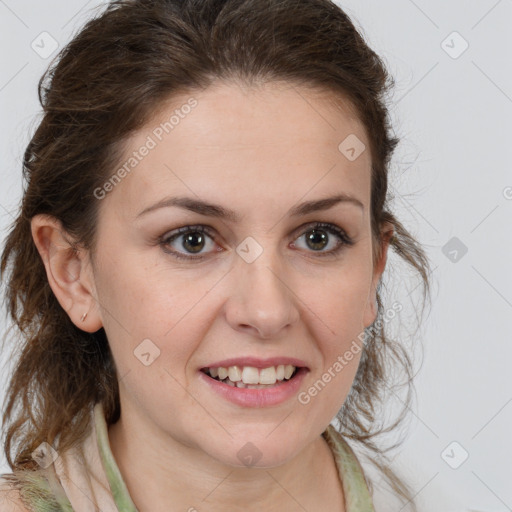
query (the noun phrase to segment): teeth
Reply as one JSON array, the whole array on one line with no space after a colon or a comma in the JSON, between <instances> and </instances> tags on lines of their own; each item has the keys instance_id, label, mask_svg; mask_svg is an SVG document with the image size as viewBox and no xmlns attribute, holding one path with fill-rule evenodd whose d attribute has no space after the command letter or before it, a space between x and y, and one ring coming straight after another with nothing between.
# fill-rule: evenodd
<instances>
[{"instance_id":1,"label":"teeth","mask_svg":"<svg viewBox=\"0 0 512 512\"><path fill-rule=\"evenodd\" d=\"M284 374L285 379L290 379L290 378L292 375L295 368L291 365L286 365L284 371L285 369L285 376Z\"/></svg>"},{"instance_id":2,"label":"teeth","mask_svg":"<svg viewBox=\"0 0 512 512\"><path fill-rule=\"evenodd\" d=\"M268 385L275 385L277 381L289 380L297 367L290 365L279 365L261 369L248 366L244 367L236 366L213 368L208 368L208 371L211 376L225 382L233 387L246 388L257 388L264 387Z\"/></svg>"},{"instance_id":3,"label":"teeth","mask_svg":"<svg viewBox=\"0 0 512 512\"><path fill-rule=\"evenodd\" d=\"M242 381L246 384L258 384L259 382L259 372L257 368L253 367L244 367L242 373Z\"/></svg>"},{"instance_id":4,"label":"teeth","mask_svg":"<svg viewBox=\"0 0 512 512\"><path fill-rule=\"evenodd\" d=\"M233 382L238 382L242 380L242 371L240 367L236 366L232 366L228 368L228 375L229 379Z\"/></svg>"},{"instance_id":5,"label":"teeth","mask_svg":"<svg viewBox=\"0 0 512 512\"><path fill-rule=\"evenodd\" d=\"M275 384L276 380L277 380L276 375L276 371L275 367L271 367L269 368L265 368L260 370L259 379L259 383L262 384Z\"/></svg>"}]
</instances>

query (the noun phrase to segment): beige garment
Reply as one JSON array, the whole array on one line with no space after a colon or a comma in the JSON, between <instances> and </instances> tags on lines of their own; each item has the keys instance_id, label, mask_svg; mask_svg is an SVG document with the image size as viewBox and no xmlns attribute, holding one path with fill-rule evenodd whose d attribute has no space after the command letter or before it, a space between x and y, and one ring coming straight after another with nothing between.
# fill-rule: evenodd
<instances>
[{"instance_id":1,"label":"beige garment","mask_svg":"<svg viewBox=\"0 0 512 512\"><path fill-rule=\"evenodd\" d=\"M9 474L0 475L0 486L6 486L11 483L19 490L22 498L30 512L137 512L110 448L108 436L108 429L101 403L97 403L91 410L90 431L83 444L60 454L51 465L51 449L41 459L47 467L34 471L19 471ZM362 469L354 453L348 444L331 424L323 434L333 453L344 492L346 512L374 512L373 504L366 483Z\"/></svg>"}]
</instances>

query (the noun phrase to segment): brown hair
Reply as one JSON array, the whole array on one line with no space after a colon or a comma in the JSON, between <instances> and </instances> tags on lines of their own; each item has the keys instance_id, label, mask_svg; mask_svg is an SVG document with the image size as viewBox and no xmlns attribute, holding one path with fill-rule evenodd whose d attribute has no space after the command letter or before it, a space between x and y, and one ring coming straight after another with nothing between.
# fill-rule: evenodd
<instances>
[{"instance_id":1,"label":"brown hair","mask_svg":"<svg viewBox=\"0 0 512 512\"><path fill-rule=\"evenodd\" d=\"M104 329L88 334L75 326L58 302L49 285L44 266L32 238L30 224L33 215L46 213L60 220L64 229L83 247L94 251L98 202L92 191L101 186L122 157L123 141L147 122L163 101L180 92L206 88L217 79L234 79L246 84L282 81L327 91L351 101L366 128L372 157L371 220L377 258L381 243L380 226L387 220L396 228L390 247L420 275L423 286L423 302L429 294L429 263L421 247L388 209L388 164L399 139L391 136L384 93L394 84L381 59L370 49L347 15L329 0L121 0L110 3L102 13L89 21L59 55L39 81L39 96L44 115L24 153L23 172L26 185L20 212L7 237L1 260L2 280L8 272L5 301L19 336L19 353L7 391L7 402L2 421L7 427L4 451L11 469L35 469L37 464L30 455L44 440L51 445L58 434L61 451L81 441L87 430L90 405L102 401L108 425L117 421L120 413L117 375ZM342 433L377 455L372 462L384 473L395 492L408 501L412 500L408 486L388 467L374 437L397 426L406 412L407 404L395 422L386 428L380 424L376 409L397 368L401 369L410 390L413 364L404 346L386 336L383 325L369 333L351 391L339 414ZM380 292L378 296L379 320L384 313Z\"/></svg>"}]
</instances>

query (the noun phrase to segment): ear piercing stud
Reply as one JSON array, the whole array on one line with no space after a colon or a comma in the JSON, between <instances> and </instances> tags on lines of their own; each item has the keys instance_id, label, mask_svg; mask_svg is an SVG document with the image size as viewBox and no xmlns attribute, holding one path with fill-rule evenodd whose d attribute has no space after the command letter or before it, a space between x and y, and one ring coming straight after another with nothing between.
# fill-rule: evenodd
<instances>
[{"instance_id":1,"label":"ear piercing stud","mask_svg":"<svg viewBox=\"0 0 512 512\"><path fill-rule=\"evenodd\" d=\"M88 312L87 314L87 312L83 314L81 318L81 321L84 322L86 317L87 317Z\"/></svg>"}]
</instances>

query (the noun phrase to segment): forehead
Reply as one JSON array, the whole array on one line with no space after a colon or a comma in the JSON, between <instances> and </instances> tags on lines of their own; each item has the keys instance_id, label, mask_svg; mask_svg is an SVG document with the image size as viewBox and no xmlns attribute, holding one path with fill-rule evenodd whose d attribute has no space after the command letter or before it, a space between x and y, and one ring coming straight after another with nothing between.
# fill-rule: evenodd
<instances>
[{"instance_id":1,"label":"forehead","mask_svg":"<svg viewBox=\"0 0 512 512\"><path fill-rule=\"evenodd\" d=\"M249 206L248 199L263 202L283 201L291 204L310 194L316 198L337 192L357 195L364 203L369 201L371 166L369 144L365 129L349 102L326 92L283 83L272 83L249 88L235 83L218 82L205 90L179 94L161 104L150 120L126 142L123 158L119 165L124 167L123 179L108 196L127 216L167 194L186 193L221 203L229 198L232 208ZM357 158L349 151L355 147Z\"/></svg>"}]
</instances>

